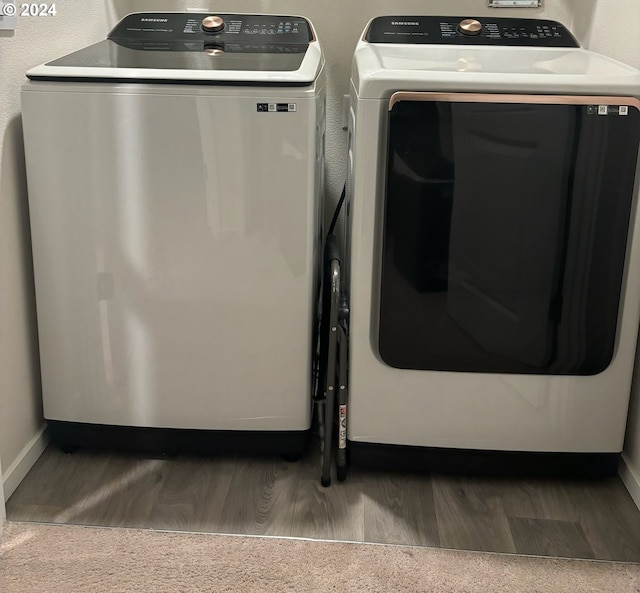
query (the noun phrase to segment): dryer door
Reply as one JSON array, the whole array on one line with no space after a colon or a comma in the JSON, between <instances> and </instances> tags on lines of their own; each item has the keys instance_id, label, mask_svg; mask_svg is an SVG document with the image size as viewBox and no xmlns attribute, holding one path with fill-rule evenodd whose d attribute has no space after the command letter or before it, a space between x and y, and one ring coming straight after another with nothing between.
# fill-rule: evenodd
<instances>
[{"instance_id":1,"label":"dryer door","mask_svg":"<svg viewBox=\"0 0 640 593\"><path fill-rule=\"evenodd\" d=\"M558 305L567 209L565 197L568 193L576 120L575 109L566 105L498 105L491 103L455 103L451 105L454 167L453 205L449 229L449 273L447 307L447 315L486 351L538 367L547 364L553 355L554 321L549 308Z\"/></svg>"},{"instance_id":2,"label":"dryer door","mask_svg":"<svg viewBox=\"0 0 640 593\"><path fill-rule=\"evenodd\" d=\"M399 93L392 100L389 121L389 144L380 294L379 352L383 360L394 367L439 370L569 374L595 374L608 366L613 353L640 134L640 102L627 99L597 99L605 105L594 105L595 98L419 93Z\"/></svg>"}]
</instances>

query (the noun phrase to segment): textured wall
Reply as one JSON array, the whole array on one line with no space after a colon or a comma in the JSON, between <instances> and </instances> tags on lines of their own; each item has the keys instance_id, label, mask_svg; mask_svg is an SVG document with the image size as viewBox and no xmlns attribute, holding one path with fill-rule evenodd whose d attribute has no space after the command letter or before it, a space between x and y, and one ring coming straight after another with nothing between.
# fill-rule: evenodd
<instances>
[{"instance_id":1,"label":"textured wall","mask_svg":"<svg viewBox=\"0 0 640 593\"><path fill-rule=\"evenodd\" d=\"M615 58L634 66L640 69L640 0L598 0L592 18L586 24L584 42L588 48ZM576 16L580 13L580 0L575 0L576 6Z\"/></svg>"}]
</instances>

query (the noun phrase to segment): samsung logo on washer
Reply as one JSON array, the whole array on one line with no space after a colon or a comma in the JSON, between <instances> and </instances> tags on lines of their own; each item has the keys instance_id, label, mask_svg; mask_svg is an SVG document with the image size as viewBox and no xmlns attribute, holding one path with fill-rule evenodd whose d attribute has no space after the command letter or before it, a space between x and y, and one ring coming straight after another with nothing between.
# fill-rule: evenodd
<instances>
[{"instance_id":1,"label":"samsung logo on washer","mask_svg":"<svg viewBox=\"0 0 640 593\"><path fill-rule=\"evenodd\" d=\"M419 22L415 21L392 21L391 25L396 26L419 26L420 24Z\"/></svg>"},{"instance_id":2,"label":"samsung logo on washer","mask_svg":"<svg viewBox=\"0 0 640 593\"><path fill-rule=\"evenodd\" d=\"M164 23L168 22L168 19L166 18L143 18L142 17L141 22L153 22Z\"/></svg>"}]
</instances>

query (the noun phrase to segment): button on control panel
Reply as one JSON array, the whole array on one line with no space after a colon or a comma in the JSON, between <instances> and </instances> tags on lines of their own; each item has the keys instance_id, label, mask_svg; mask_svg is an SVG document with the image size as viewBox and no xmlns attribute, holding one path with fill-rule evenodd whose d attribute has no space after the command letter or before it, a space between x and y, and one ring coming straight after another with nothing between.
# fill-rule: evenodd
<instances>
[{"instance_id":1,"label":"button on control panel","mask_svg":"<svg viewBox=\"0 0 640 593\"><path fill-rule=\"evenodd\" d=\"M462 34L466 36L474 36L479 35L482 31L482 23L475 19L464 19L459 23L457 30Z\"/></svg>"},{"instance_id":2,"label":"button on control panel","mask_svg":"<svg viewBox=\"0 0 640 593\"><path fill-rule=\"evenodd\" d=\"M366 33L365 40L372 43L425 44L517 46L560 47L581 47L570 31L559 22L535 19L501 18L486 17L482 18L439 17L435 16L386 16L374 19Z\"/></svg>"},{"instance_id":3,"label":"button on control panel","mask_svg":"<svg viewBox=\"0 0 640 593\"><path fill-rule=\"evenodd\" d=\"M209 33L217 33L223 30L225 26L224 19L219 16L206 16L202 21L202 30Z\"/></svg>"}]
</instances>

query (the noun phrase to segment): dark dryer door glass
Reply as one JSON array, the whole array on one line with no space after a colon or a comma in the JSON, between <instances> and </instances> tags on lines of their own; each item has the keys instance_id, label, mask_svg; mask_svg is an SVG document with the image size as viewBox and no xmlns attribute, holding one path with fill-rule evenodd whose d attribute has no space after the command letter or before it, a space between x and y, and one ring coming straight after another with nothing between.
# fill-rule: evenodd
<instances>
[{"instance_id":1,"label":"dark dryer door glass","mask_svg":"<svg viewBox=\"0 0 640 593\"><path fill-rule=\"evenodd\" d=\"M383 237L379 323L379 353L386 363L397 368L482 372L592 375L606 369L613 356L640 135L640 103L632 99L608 99L609 106L593 105L588 98L439 95L432 93L399 93L393 100L389 120L388 162Z\"/></svg>"}]
</instances>

